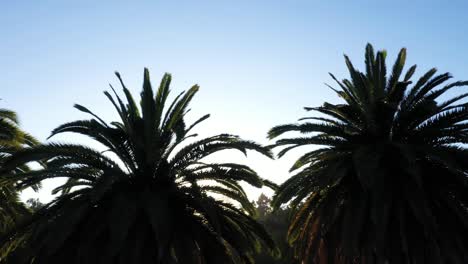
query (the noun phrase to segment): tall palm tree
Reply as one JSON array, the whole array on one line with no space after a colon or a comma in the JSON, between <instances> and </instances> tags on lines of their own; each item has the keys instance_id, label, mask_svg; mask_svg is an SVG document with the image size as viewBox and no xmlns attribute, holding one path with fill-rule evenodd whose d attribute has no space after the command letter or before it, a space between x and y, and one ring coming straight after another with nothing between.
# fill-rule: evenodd
<instances>
[{"instance_id":1,"label":"tall palm tree","mask_svg":"<svg viewBox=\"0 0 468 264\"><path fill-rule=\"evenodd\" d=\"M21 179L20 186L30 186L45 179L66 177L68 181L53 191L60 194L58 198L38 210L30 220L18 226L4 237L3 241L25 233L31 232L29 243L35 247L28 258L36 263L235 263L251 263L252 253L262 246L274 250L274 243L264 229L251 217L255 210L239 182L243 181L256 187L273 184L261 178L248 166L232 163L211 163L206 160L208 156L223 150L256 151L268 157L273 156L269 150L251 141L242 140L237 136L222 134L186 143L188 139L197 136L190 133L195 126L210 116L205 115L189 126L184 121L190 101L199 89L196 85L181 94L165 109L171 78L168 74L164 75L155 96L150 82L149 71L145 69L139 108L117 72L116 74L122 86L126 99L126 103L116 94L104 93L116 109L121 121L108 123L82 105L74 105L77 109L91 115L93 119L70 122L60 126L53 131L51 136L66 132L78 133L93 139L107 148L102 152L83 145L50 143L18 152L6 162L9 168L36 160L46 160L46 168L10 176L15 179Z\"/></svg>"},{"instance_id":2,"label":"tall palm tree","mask_svg":"<svg viewBox=\"0 0 468 264\"><path fill-rule=\"evenodd\" d=\"M37 143L34 138L19 128L18 123L18 119L16 113L10 110L4 109L0 109L0 168L2 168L5 161L13 153L26 146L31 146ZM0 234L4 233L8 229L15 225L22 218L28 216L29 212L23 203L19 200L19 192L14 181L4 179L0 179ZM5 258L9 252L21 243L22 239L18 239L6 247L0 246L0 261ZM19 173L28 171L28 167L23 164L12 169L14 173Z\"/></svg>"},{"instance_id":3,"label":"tall palm tree","mask_svg":"<svg viewBox=\"0 0 468 264\"><path fill-rule=\"evenodd\" d=\"M301 119L299 123L274 127L269 132L269 138L273 139L287 132L297 132L305 136L278 139L274 146L283 148L277 155L282 156L293 148L309 145L320 146L302 156L291 167L292 176L281 185L273 201L276 207L288 202L297 209L289 229L289 238L305 263L468 263L468 151L465 145L468 141L468 109L463 100L468 96L464 87L468 82L462 81L445 84L451 77L449 73L436 75L436 69L431 69L413 84L411 80L417 65L410 67L403 76L406 53L405 48L400 51L389 77L386 72L385 51L374 52L372 45L367 45L365 56L365 72L358 71L345 55L345 60L351 78L340 81L331 74L340 89L331 88L345 101L339 104L324 103L322 107L304 108L309 111L317 111L320 115ZM458 95L448 95L448 91L462 86L465 92Z\"/></svg>"}]
</instances>

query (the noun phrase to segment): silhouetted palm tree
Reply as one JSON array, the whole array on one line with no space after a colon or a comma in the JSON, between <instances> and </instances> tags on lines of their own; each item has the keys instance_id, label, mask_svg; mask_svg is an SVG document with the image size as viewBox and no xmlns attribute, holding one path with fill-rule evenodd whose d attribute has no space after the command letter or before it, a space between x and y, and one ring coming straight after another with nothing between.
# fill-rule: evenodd
<instances>
[{"instance_id":1,"label":"silhouetted palm tree","mask_svg":"<svg viewBox=\"0 0 468 264\"><path fill-rule=\"evenodd\" d=\"M31 146L37 143L34 138L20 129L18 125L18 119L15 112L5 109L0 109L0 168L2 168L4 162L11 154L25 146ZM8 179L0 178L0 234L1 234L16 224L22 218L29 214L28 210L19 198L19 190L15 187L16 183ZM21 243L22 239L18 239L14 242L5 247L0 244L0 262L4 259L9 252ZM28 171L28 167L24 165L20 165L13 169L13 173L19 173Z\"/></svg>"},{"instance_id":2,"label":"silhouetted palm tree","mask_svg":"<svg viewBox=\"0 0 468 264\"><path fill-rule=\"evenodd\" d=\"M406 56L406 49L401 50L388 78L386 72L385 51L374 52L372 46L367 45L365 57L366 73L359 72L345 56L351 78L339 81L332 75L340 89L331 88L345 101L341 104L324 103L321 107L304 109L320 112L320 116L303 118L301 123L277 126L270 130L268 138L275 138L286 132L296 131L306 135L300 137L277 139L275 147L286 147L279 152L279 157L294 148L309 145L318 145L322 147L306 153L295 162L291 169L295 174L281 185L274 199L275 207L288 202L297 209L289 230L289 236L305 263L468 263L468 151L464 144L468 143L468 111L466 103L462 103L468 94L448 95L449 89L466 86L468 82L458 82L442 85L452 77L447 73L436 75L436 69L431 69L412 85L410 80L417 66L411 66L402 77Z\"/></svg>"},{"instance_id":3,"label":"silhouetted palm tree","mask_svg":"<svg viewBox=\"0 0 468 264\"><path fill-rule=\"evenodd\" d=\"M47 168L14 176L21 179L21 186L30 186L45 179L67 177L67 181L54 191L62 193L57 199L38 210L30 221L19 226L9 234L9 238L27 232L31 232L30 243L35 246L29 258L38 263L250 263L252 253L262 245L274 249L273 241L260 225L251 217L255 210L238 182L242 181L257 187L272 184L262 179L249 167L234 163L209 163L204 158L223 150L256 151L271 158L270 151L251 141L242 140L237 136L222 134L184 144L185 140L197 135L190 133L194 127L209 116L204 116L188 127L184 120L190 102L199 88L194 86L186 92L179 94L165 111L172 76L165 74L154 97L148 72L145 68L143 88L139 108L117 72L126 97L125 104L117 94L104 93L120 115L120 121L108 123L81 105L74 105L77 109L93 116L91 120L74 121L60 126L53 131L52 136L64 132L74 132L90 137L105 146L107 150L103 152L81 145L49 143L16 153L8 162L8 167L36 160L46 160Z\"/></svg>"}]
</instances>

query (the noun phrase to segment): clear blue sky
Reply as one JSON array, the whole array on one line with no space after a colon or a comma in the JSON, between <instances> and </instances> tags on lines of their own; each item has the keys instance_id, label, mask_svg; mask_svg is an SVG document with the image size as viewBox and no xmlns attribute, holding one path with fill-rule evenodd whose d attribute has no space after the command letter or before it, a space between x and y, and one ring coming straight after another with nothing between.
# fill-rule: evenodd
<instances>
[{"instance_id":1,"label":"clear blue sky","mask_svg":"<svg viewBox=\"0 0 468 264\"><path fill-rule=\"evenodd\" d=\"M275 125L294 121L305 115L302 106L320 105L324 101L336 101L336 96L322 84L331 80L326 73L332 72L341 77L347 77L342 57L345 52L357 65L362 66L364 45L369 41L377 48L388 49L388 58L393 61L399 48L408 47L408 62L420 65L419 73L433 66L452 73L456 79L468 79L468 53L467 16L468 4L464 1L226 1L3 1L0 5L0 71L1 75L0 106L13 109L19 113L24 128L43 141L53 128L64 122L87 117L72 108L73 103L82 103L110 120L116 116L102 94L109 82L115 84L114 70L119 70L133 92L138 93L141 87L143 66L151 70L153 82L157 83L164 72L173 73L173 93L186 89L197 82L202 88L193 103L193 118L209 112L213 115L204 125L201 134L206 136L220 132L234 133L267 144L265 136L268 129ZM253 155L244 160L265 177L280 183L288 177L287 170L295 153L288 158L275 162ZM70 135L55 139L82 142L80 138ZM248 189L254 198L259 190Z\"/></svg>"}]
</instances>

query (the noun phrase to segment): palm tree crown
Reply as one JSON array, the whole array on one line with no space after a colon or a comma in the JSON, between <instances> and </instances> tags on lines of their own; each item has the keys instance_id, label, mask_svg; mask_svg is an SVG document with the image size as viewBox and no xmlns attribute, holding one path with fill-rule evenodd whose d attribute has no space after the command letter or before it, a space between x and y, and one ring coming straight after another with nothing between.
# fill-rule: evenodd
<instances>
[{"instance_id":1,"label":"palm tree crown","mask_svg":"<svg viewBox=\"0 0 468 264\"><path fill-rule=\"evenodd\" d=\"M53 191L60 194L56 199L37 211L31 219L10 232L7 239L26 232L31 234L30 243L35 246L27 261L34 259L34 263L250 263L252 253L262 245L274 249L273 242L264 230L251 216L255 210L238 182L243 181L253 186L274 185L262 179L249 167L234 163L207 163L204 158L219 151L232 149L242 151L253 150L271 158L270 151L255 143L229 134L222 134L187 143L186 140L197 135L190 133L194 127L210 116L206 114L191 125L187 125L184 120L190 102L199 88L195 86L177 96L166 110L171 75L165 74L155 96L149 78L149 71L145 69L139 108L117 72L116 74L122 86L126 99L125 103L117 94L105 93L120 117L120 121L108 123L82 105L74 105L77 109L91 115L93 119L70 122L60 126L52 132L52 136L64 132L74 132L90 137L106 147L106 151L102 152L82 145L51 143L37 146L17 153L6 162L10 167L36 160L45 160L46 169L10 176L21 180L20 186L29 186L48 178L66 177L68 181Z\"/></svg>"},{"instance_id":2,"label":"palm tree crown","mask_svg":"<svg viewBox=\"0 0 468 264\"><path fill-rule=\"evenodd\" d=\"M345 101L340 104L324 103L324 106L304 109L319 112L319 116L303 118L301 123L277 126L270 130L269 137L275 138L287 132L295 131L306 135L302 137L277 139L274 147L284 147L279 153L279 157L297 147L308 145L318 145L322 147L306 153L295 162L291 169L295 174L281 185L273 201L275 206L290 202L297 210L289 230L289 238L296 246L297 251L306 263L468 263L468 205L467 150L464 144L468 143L468 113L467 104L462 102L468 93L447 97L449 89L466 86L468 82L461 81L443 84L452 77L447 73L436 75L436 69L430 70L414 83L410 81L417 66L411 67L403 74L407 50L401 49L389 77L386 72L385 51L375 53L372 46L368 44L365 55L365 72L358 71L345 55L345 59L351 78L340 81L331 74L340 89L331 88Z\"/></svg>"}]
</instances>

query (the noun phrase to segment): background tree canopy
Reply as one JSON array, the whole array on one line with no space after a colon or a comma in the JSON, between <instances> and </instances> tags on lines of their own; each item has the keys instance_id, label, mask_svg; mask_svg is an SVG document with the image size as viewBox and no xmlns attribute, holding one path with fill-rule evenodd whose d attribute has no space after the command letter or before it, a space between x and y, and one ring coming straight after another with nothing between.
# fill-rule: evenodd
<instances>
[{"instance_id":1,"label":"background tree canopy","mask_svg":"<svg viewBox=\"0 0 468 264\"><path fill-rule=\"evenodd\" d=\"M257 219L265 228L267 232L269 232L277 245L281 253L280 256L272 255L270 252L264 251L257 253L254 258L256 264L299 264L300 262L294 257L294 253L287 240L287 234L289 223L291 218L292 210L290 207L280 208L274 211L271 205L271 199L262 193L256 203Z\"/></svg>"}]
</instances>

